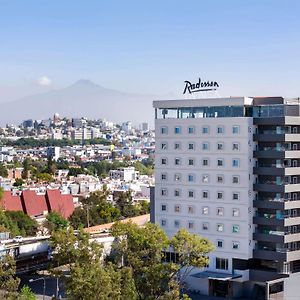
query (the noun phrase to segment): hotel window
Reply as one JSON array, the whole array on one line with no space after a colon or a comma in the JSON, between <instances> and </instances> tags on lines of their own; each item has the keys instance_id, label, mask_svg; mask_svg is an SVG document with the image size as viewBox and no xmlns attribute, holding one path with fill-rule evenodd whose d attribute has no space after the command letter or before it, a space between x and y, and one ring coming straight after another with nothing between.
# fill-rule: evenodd
<instances>
[{"instance_id":1,"label":"hotel window","mask_svg":"<svg viewBox=\"0 0 300 300\"><path fill-rule=\"evenodd\" d=\"M223 166L223 159L217 159L217 166Z\"/></svg>"},{"instance_id":2,"label":"hotel window","mask_svg":"<svg viewBox=\"0 0 300 300\"><path fill-rule=\"evenodd\" d=\"M209 150L209 143L205 142L206 143L202 143L202 150Z\"/></svg>"},{"instance_id":3,"label":"hotel window","mask_svg":"<svg viewBox=\"0 0 300 300\"><path fill-rule=\"evenodd\" d=\"M174 130L175 135L176 134L180 134L181 132L181 127L175 127Z\"/></svg>"},{"instance_id":4,"label":"hotel window","mask_svg":"<svg viewBox=\"0 0 300 300\"><path fill-rule=\"evenodd\" d=\"M209 127L207 126L203 126L202 129L202 133L204 134L208 134L209 132Z\"/></svg>"},{"instance_id":5,"label":"hotel window","mask_svg":"<svg viewBox=\"0 0 300 300\"><path fill-rule=\"evenodd\" d=\"M202 229L204 230L208 230L209 228L209 223L205 222L203 223L202 224Z\"/></svg>"},{"instance_id":6,"label":"hotel window","mask_svg":"<svg viewBox=\"0 0 300 300\"><path fill-rule=\"evenodd\" d=\"M209 192L207 191L203 191L202 194L202 198L206 199L209 198Z\"/></svg>"},{"instance_id":7,"label":"hotel window","mask_svg":"<svg viewBox=\"0 0 300 300\"><path fill-rule=\"evenodd\" d=\"M174 162L176 166L177 165L180 165L181 163L181 162L180 158L175 158Z\"/></svg>"},{"instance_id":8,"label":"hotel window","mask_svg":"<svg viewBox=\"0 0 300 300\"><path fill-rule=\"evenodd\" d=\"M162 219L161 222L161 226L163 227L167 225L167 221L164 219Z\"/></svg>"},{"instance_id":9,"label":"hotel window","mask_svg":"<svg viewBox=\"0 0 300 300\"><path fill-rule=\"evenodd\" d=\"M194 222L190 221L189 223L188 221L188 228L190 229L194 229Z\"/></svg>"},{"instance_id":10,"label":"hotel window","mask_svg":"<svg viewBox=\"0 0 300 300\"><path fill-rule=\"evenodd\" d=\"M174 181L180 181L181 179L181 175L179 174L175 174L174 177Z\"/></svg>"},{"instance_id":11,"label":"hotel window","mask_svg":"<svg viewBox=\"0 0 300 300\"><path fill-rule=\"evenodd\" d=\"M235 134L239 134L239 126L235 125L232 127L232 133Z\"/></svg>"},{"instance_id":12,"label":"hotel window","mask_svg":"<svg viewBox=\"0 0 300 300\"><path fill-rule=\"evenodd\" d=\"M188 129L188 134L194 134L195 132L195 127L193 126L189 126Z\"/></svg>"},{"instance_id":13,"label":"hotel window","mask_svg":"<svg viewBox=\"0 0 300 300\"><path fill-rule=\"evenodd\" d=\"M217 240L217 248L223 248L223 240Z\"/></svg>"},{"instance_id":14,"label":"hotel window","mask_svg":"<svg viewBox=\"0 0 300 300\"><path fill-rule=\"evenodd\" d=\"M167 131L167 127L161 127L161 134L167 134L168 130Z\"/></svg>"},{"instance_id":15,"label":"hotel window","mask_svg":"<svg viewBox=\"0 0 300 300\"><path fill-rule=\"evenodd\" d=\"M223 270L228 270L228 259L216 257L216 269Z\"/></svg>"},{"instance_id":16,"label":"hotel window","mask_svg":"<svg viewBox=\"0 0 300 300\"><path fill-rule=\"evenodd\" d=\"M219 232L223 232L224 230L224 224L217 224L217 231Z\"/></svg>"},{"instance_id":17,"label":"hotel window","mask_svg":"<svg viewBox=\"0 0 300 300\"><path fill-rule=\"evenodd\" d=\"M161 180L167 180L167 174L166 173L162 173L161 176Z\"/></svg>"},{"instance_id":18,"label":"hotel window","mask_svg":"<svg viewBox=\"0 0 300 300\"><path fill-rule=\"evenodd\" d=\"M237 233L241 230L240 229L239 225L233 225L232 227L232 231L233 233Z\"/></svg>"},{"instance_id":19,"label":"hotel window","mask_svg":"<svg viewBox=\"0 0 300 300\"><path fill-rule=\"evenodd\" d=\"M224 176L222 175L217 175L217 183L223 183L224 181Z\"/></svg>"},{"instance_id":20,"label":"hotel window","mask_svg":"<svg viewBox=\"0 0 300 300\"><path fill-rule=\"evenodd\" d=\"M167 148L167 143L161 143L161 148L162 150L166 150Z\"/></svg>"},{"instance_id":21,"label":"hotel window","mask_svg":"<svg viewBox=\"0 0 300 300\"><path fill-rule=\"evenodd\" d=\"M224 132L224 127L222 126L218 126L217 129L217 134L223 134Z\"/></svg>"},{"instance_id":22,"label":"hotel window","mask_svg":"<svg viewBox=\"0 0 300 300\"><path fill-rule=\"evenodd\" d=\"M167 205L163 204L161 206L161 211L167 211Z\"/></svg>"},{"instance_id":23,"label":"hotel window","mask_svg":"<svg viewBox=\"0 0 300 300\"><path fill-rule=\"evenodd\" d=\"M217 199L223 199L223 192L217 192Z\"/></svg>"},{"instance_id":24,"label":"hotel window","mask_svg":"<svg viewBox=\"0 0 300 300\"><path fill-rule=\"evenodd\" d=\"M209 164L209 160L207 159L203 159L202 162L203 167L204 166L208 166Z\"/></svg>"},{"instance_id":25,"label":"hotel window","mask_svg":"<svg viewBox=\"0 0 300 300\"><path fill-rule=\"evenodd\" d=\"M175 205L174 208L174 212L179 213L180 211L180 206L179 205Z\"/></svg>"},{"instance_id":26,"label":"hotel window","mask_svg":"<svg viewBox=\"0 0 300 300\"><path fill-rule=\"evenodd\" d=\"M189 198L193 198L194 196L194 191L190 190L188 192L188 196Z\"/></svg>"},{"instance_id":27,"label":"hotel window","mask_svg":"<svg viewBox=\"0 0 300 300\"><path fill-rule=\"evenodd\" d=\"M189 166L193 166L194 164L194 159L188 159L188 164Z\"/></svg>"},{"instance_id":28,"label":"hotel window","mask_svg":"<svg viewBox=\"0 0 300 300\"><path fill-rule=\"evenodd\" d=\"M194 182L195 178L193 174L189 174L188 177L188 181L190 182Z\"/></svg>"},{"instance_id":29,"label":"hotel window","mask_svg":"<svg viewBox=\"0 0 300 300\"><path fill-rule=\"evenodd\" d=\"M205 183L209 183L209 175L202 175L202 182Z\"/></svg>"},{"instance_id":30,"label":"hotel window","mask_svg":"<svg viewBox=\"0 0 300 300\"><path fill-rule=\"evenodd\" d=\"M175 220L174 223L174 227L178 228L180 225L180 221L179 220Z\"/></svg>"},{"instance_id":31,"label":"hotel window","mask_svg":"<svg viewBox=\"0 0 300 300\"><path fill-rule=\"evenodd\" d=\"M161 161L162 166L163 165L167 165L167 159L166 158L162 158Z\"/></svg>"},{"instance_id":32,"label":"hotel window","mask_svg":"<svg viewBox=\"0 0 300 300\"><path fill-rule=\"evenodd\" d=\"M180 195L180 190L179 189L175 189L174 191L174 195L175 197L179 197Z\"/></svg>"},{"instance_id":33,"label":"hotel window","mask_svg":"<svg viewBox=\"0 0 300 300\"><path fill-rule=\"evenodd\" d=\"M217 210L217 215L219 216L223 216L224 214L224 208L222 207L218 207Z\"/></svg>"},{"instance_id":34,"label":"hotel window","mask_svg":"<svg viewBox=\"0 0 300 300\"><path fill-rule=\"evenodd\" d=\"M205 206L206 207L202 207L202 214L204 215L208 215L209 213L209 207Z\"/></svg>"},{"instance_id":35,"label":"hotel window","mask_svg":"<svg viewBox=\"0 0 300 300\"><path fill-rule=\"evenodd\" d=\"M174 145L174 149L176 150L180 150L181 146L180 148L180 143L179 142L175 142Z\"/></svg>"},{"instance_id":36,"label":"hotel window","mask_svg":"<svg viewBox=\"0 0 300 300\"><path fill-rule=\"evenodd\" d=\"M232 244L232 248L235 249L239 249L240 243L237 241L233 241Z\"/></svg>"},{"instance_id":37,"label":"hotel window","mask_svg":"<svg viewBox=\"0 0 300 300\"><path fill-rule=\"evenodd\" d=\"M161 189L161 196L167 196L167 189Z\"/></svg>"},{"instance_id":38,"label":"hotel window","mask_svg":"<svg viewBox=\"0 0 300 300\"><path fill-rule=\"evenodd\" d=\"M193 214L194 212L194 207L192 206L188 206L188 212L189 214Z\"/></svg>"},{"instance_id":39,"label":"hotel window","mask_svg":"<svg viewBox=\"0 0 300 300\"><path fill-rule=\"evenodd\" d=\"M234 184L238 184L239 182L239 176L232 176L232 183Z\"/></svg>"},{"instance_id":40,"label":"hotel window","mask_svg":"<svg viewBox=\"0 0 300 300\"><path fill-rule=\"evenodd\" d=\"M237 208L233 208L232 213L233 217L239 217L240 213L239 209Z\"/></svg>"},{"instance_id":41,"label":"hotel window","mask_svg":"<svg viewBox=\"0 0 300 300\"><path fill-rule=\"evenodd\" d=\"M232 194L232 199L235 200L239 200L239 193L235 192Z\"/></svg>"},{"instance_id":42,"label":"hotel window","mask_svg":"<svg viewBox=\"0 0 300 300\"><path fill-rule=\"evenodd\" d=\"M217 144L217 150L223 150L224 148L224 144L220 142L218 143Z\"/></svg>"},{"instance_id":43,"label":"hotel window","mask_svg":"<svg viewBox=\"0 0 300 300\"><path fill-rule=\"evenodd\" d=\"M239 149L239 143L233 143L232 146L232 150L234 151L238 151Z\"/></svg>"},{"instance_id":44,"label":"hotel window","mask_svg":"<svg viewBox=\"0 0 300 300\"><path fill-rule=\"evenodd\" d=\"M239 167L240 163L240 160L238 159L232 159L232 167Z\"/></svg>"},{"instance_id":45,"label":"hotel window","mask_svg":"<svg viewBox=\"0 0 300 300\"><path fill-rule=\"evenodd\" d=\"M188 150L194 150L194 143L189 143L188 146Z\"/></svg>"}]
</instances>

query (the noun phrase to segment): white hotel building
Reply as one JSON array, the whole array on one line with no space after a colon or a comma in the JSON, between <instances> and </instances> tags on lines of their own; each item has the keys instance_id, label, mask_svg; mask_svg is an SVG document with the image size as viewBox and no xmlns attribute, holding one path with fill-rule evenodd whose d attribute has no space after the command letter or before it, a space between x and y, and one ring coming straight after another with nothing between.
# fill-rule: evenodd
<instances>
[{"instance_id":1,"label":"white hotel building","mask_svg":"<svg viewBox=\"0 0 300 300\"><path fill-rule=\"evenodd\" d=\"M284 160L299 157L300 166L300 151L284 151L289 149L300 150L300 136L285 134L281 139L279 130L295 128L300 131L299 104L291 103L281 97L261 98L234 97L236 98L211 98L207 99L154 101L155 115L156 154L155 161L155 195L152 200L152 220L161 225L168 235L172 236L182 227L209 239L215 246L215 251L211 253L209 266L204 270L199 270L191 276L189 281L192 287L204 294L235 297L243 296L246 292L256 299L261 295L266 299L271 299L272 295L286 297L294 292L290 287L298 274L300 261L300 218L289 224L281 220L291 217L291 207L295 210L294 217L300 215L300 201L295 201L292 206L285 206L291 197L287 195L287 191L296 193L300 188L288 188L291 184L287 184L288 166ZM285 239L286 235L290 234L291 226L286 225L294 225L294 239ZM292 247L294 251L293 256L287 256ZM283 255L277 256L278 249L283 250ZM284 199L279 206L279 199ZM300 175L299 167L296 173ZM294 200L299 199L293 195Z\"/></svg>"}]
</instances>

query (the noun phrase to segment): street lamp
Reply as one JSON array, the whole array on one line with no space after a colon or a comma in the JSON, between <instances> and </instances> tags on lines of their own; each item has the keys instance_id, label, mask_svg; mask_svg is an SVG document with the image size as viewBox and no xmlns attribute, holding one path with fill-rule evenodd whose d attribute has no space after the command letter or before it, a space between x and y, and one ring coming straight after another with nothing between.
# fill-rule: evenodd
<instances>
[{"instance_id":1,"label":"street lamp","mask_svg":"<svg viewBox=\"0 0 300 300\"><path fill-rule=\"evenodd\" d=\"M39 277L41 278L33 279L29 279L30 284L32 282L33 282L41 280L43 280L43 300L45 300L46 285L46 278L44 277Z\"/></svg>"}]
</instances>

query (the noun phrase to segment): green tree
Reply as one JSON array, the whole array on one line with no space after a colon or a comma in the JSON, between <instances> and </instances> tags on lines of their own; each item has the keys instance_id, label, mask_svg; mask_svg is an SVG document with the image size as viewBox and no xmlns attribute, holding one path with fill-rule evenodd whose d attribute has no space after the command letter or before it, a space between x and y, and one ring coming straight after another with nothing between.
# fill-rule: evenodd
<instances>
[{"instance_id":1,"label":"green tree","mask_svg":"<svg viewBox=\"0 0 300 300\"><path fill-rule=\"evenodd\" d=\"M17 226L18 234L22 235L23 236L35 236L38 228L38 223L23 212L21 211L6 211L5 214L8 219L11 223L16 225Z\"/></svg>"},{"instance_id":2,"label":"green tree","mask_svg":"<svg viewBox=\"0 0 300 300\"><path fill-rule=\"evenodd\" d=\"M20 187L25 183L23 179L21 178L17 178L14 183L13 186L18 187Z\"/></svg>"},{"instance_id":3,"label":"green tree","mask_svg":"<svg viewBox=\"0 0 300 300\"><path fill-rule=\"evenodd\" d=\"M0 187L0 201L1 202L1 199L2 201L4 195L4 191L2 187ZM1 203L0 203L0 204L1 204Z\"/></svg>"},{"instance_id":4,"label":"green tree","mask_svg":"<svg viewBox=\"0 0 300 300\"><path fill-rule=\"evenodd\" d=\"M47 173L38 173L36 176L37 179L42 182L52 182L53 180L53 178L51 174Z\"/></svg>"},{"instance_id":5,"label":"green tree","mask_svg":"<svg viewBox=\"0 0 300 300\"><path fill-rule=\"evenodd\" d=\"M36 296L35 295L28 286L24 285L21 290L20 293L19 298L17 299L22 300L36 300Z\"/></svg>"},{"instance_id":6,"label":"green tree","mask_svg":"<svg viewBox=\"0 0 300 300\"><path fill-rule=\"evenodd\" d=\"M67 219L66 219L58 213L56 212L50 212L47 216L44 225L48 230L51 234L54 230L55 231L62 229L66 229L68 227L69 223Z\"/></svg>"},{"instance_id":7,"label":"green tree","mask_svg":"<svg viewBox=\"0 0 300 300\"><path fill-rule=\"evenodd\" d=\"M2 257L0 261L0 295L1 299L16 299L18 295L17 290L19 285L20 279L15 276L16 272L16 265L14 260L11 256L7 255L3 257Z\"/></svg>"},{"instance_id":8,"label":"green tree","mask_svg":"<svg viewBox=\"0 0 300 300\"><path fill-rule=\"evenodd\" d=\"M0 163L0 177L4 177L4 178L8 177L8 171L6 166L2 163Z\"/></svg>"}]
</instances>

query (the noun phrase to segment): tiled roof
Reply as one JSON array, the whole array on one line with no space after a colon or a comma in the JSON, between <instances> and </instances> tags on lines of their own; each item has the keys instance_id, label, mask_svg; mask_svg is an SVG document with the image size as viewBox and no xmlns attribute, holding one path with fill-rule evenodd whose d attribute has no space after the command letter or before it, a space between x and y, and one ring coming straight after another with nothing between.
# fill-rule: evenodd
<instances>
[{"instance_id":1,"label":"tiled roof","mask_svg":"<svg viewBox=\"0 0 300 300\"><path fill-rule=\"evenodd\" d=\"M23 211L23 209L20 196L18 195L12 195L10 191L5 191L2 200L0 200L0 206L5 209L3 210L14 211Z\"/></svg>"},{"instance_id":2,"label":"tiled roof","mask_svg":"<svg viewBox=\"0 0 300 300\"><path fill-rule=\"evenodd\" d=\"M48 212L48 208L46 202L46 200L44 195L37 195L35 191L30 190L26 190L22 192L21 197L25 210L24 212L30 216L36 216L44 214L45 211Z\"/></svg>"},{"instance_id":3,"label":"tiled roof","mask_svg":"<svg viewBox=\"0 0 300 300\"><path fill-rule=\"evenodd\" d=\"M70 194L64 195L61 194L59 190L47 190L46 195L46 199L49 212L54 211L61 214L63 217L67 218L73 213L74 209L73 199L71 195Z\"/></svg>"}]
</instances>

